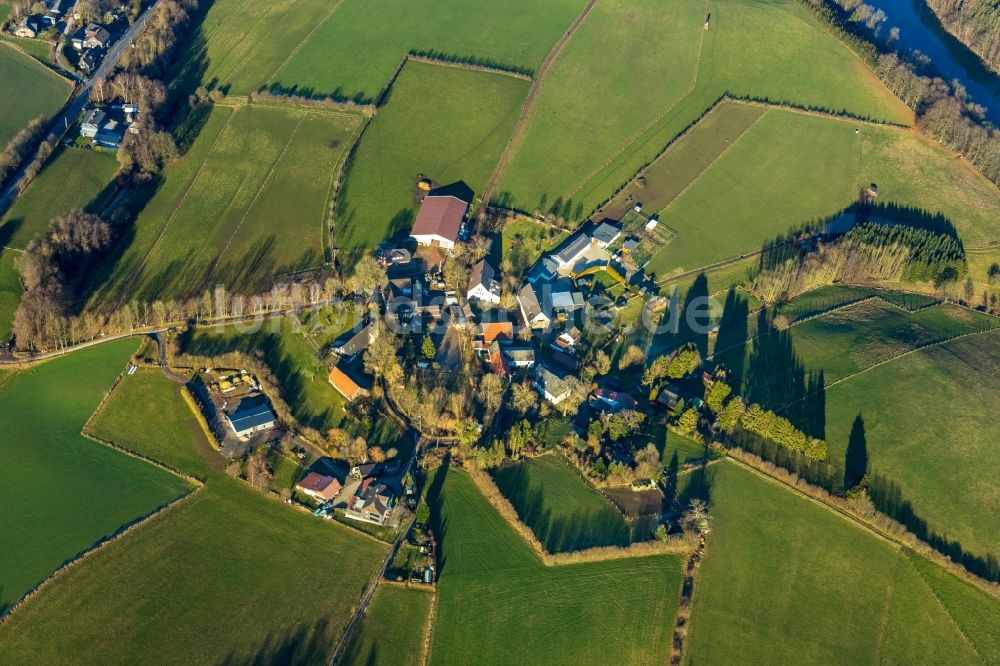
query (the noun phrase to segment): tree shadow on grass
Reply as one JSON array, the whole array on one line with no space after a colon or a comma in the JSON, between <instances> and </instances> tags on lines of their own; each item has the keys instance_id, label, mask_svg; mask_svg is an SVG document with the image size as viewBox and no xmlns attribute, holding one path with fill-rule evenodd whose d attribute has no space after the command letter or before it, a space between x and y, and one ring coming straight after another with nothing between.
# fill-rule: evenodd
<instances>
[{"instance_id":1,"label":"tree shadow on grass","mask_svg":"<svg viewBox=\"0 0 1000 666\"><path fill-rule=\"evenodd\" d=\"M447 564L447 554L449 550L449 540L452 536L449 532L449 522L443 514L444 500L442 492L450 464L450 458L446 457L440 466L432 472L432 478L426 494L426 501L431 512L431 527L436 538L437 542L436 554L437 558L437 576L439 580L443 574Z\"/></svg>"},{"instance_id":2,"label":"tree shadow on grass","mask_svg":"<svg viewBox=\"0 0 1000 666\"><path fill-rule=\"evenodd\" d=\"M276 664L295 664L322 663L328 656L333 641L330 635L330 620L320 619L310 623L303 622L292 630L282 633L269 632L257 646L251 648L253 654L247 655L241 651L240 655L232 652L219 662L225 666L242 666L247 665L260 666Z\"/></svg>"}]
</instances>

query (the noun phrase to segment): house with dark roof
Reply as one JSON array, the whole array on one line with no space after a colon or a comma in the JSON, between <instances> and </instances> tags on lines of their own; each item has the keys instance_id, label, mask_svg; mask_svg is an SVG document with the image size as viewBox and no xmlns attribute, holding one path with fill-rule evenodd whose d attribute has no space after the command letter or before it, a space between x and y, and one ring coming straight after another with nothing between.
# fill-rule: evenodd
<instances>
[{"instance_id":1,"label":"house with dark roof","mask_svg":"<svg viewBox=\"0 0 1000 666\"><path fill-rule=\"evenodd\" d=\"M309 472L305 477L296 484L296 489L305 495L321 502L333 500L341 490L342 485L336 478L320 474L316 472Z\"/></svg>"},{"instance_id":2,"label":"house with dark roof","mask_svg":"<svg viewBox=\"0 0 1000 666\"><path fill-rule=\"evenodd\" d=\"M551 256L560 268L567 268L571 267L580 259L590 246L590 239L584 232L580 231L567 238L562 244Z\"/></svg>"},{"instance_id":3,"label":"house with dark roof","mask_svg":"<svg viewBox=\"0 0 1000 666\"><path fill-rule=\"evenodd\" d=\"M566 375L549 367L542 363L535 365L535 372L533 380L535 386L540 393L552 404L558 404L568 397L570 392L570 388Z\"/></svg>"},{"instance_id":4,"label":"house with dark roof","mask_svg":"<svg viewBox=\"0 0 1000 666\"><path fill-rule=\"evenodd\" d=\"M473 191L463 182L459 181L450 185L431 190L424 199L419 210L410 235L420 245L440 247L450 251L457 241L466 214L472 201Z\"/></svg>"},{"instance_id":5,"label":"house with dark roof","mask_svg":"<svg viewBox=\"0 0 1000 666\"><path fill-rule=\"evenodd\" d=\"M44 26L39 18L35 16L26 16L19 22L14 30L15 36L23 38L34 38L44 30Z\"/></svg>"},{"instance_id":6,"label":"house with dark roof","mask_svg":"<svg viewBox=\"0 0 1000 666\"><path fill-rule=\"evenodd\" d=\"M105 48L111 40L111 36L108 30L101 26L91 22L84 30L84 37L82 41L82 48Z\"/></svg>"},{"instance_id":7,"label":"house with dark roof","mask_svg":"<svg viewBox=\"0 0 1000 666\"><path fill-rule=\"evenodd\" d=\"M621 228L613 224L609 220L604 220L591 230L590 235L592 241L604 248L615 242L622 232Z\"/></svg>"},{"instance_id":8,"label":"house with dark roof","mask_svg":"<svg viewBox=\"0 0 1000 666\"><path fill-rule=\"evenodd\" d=\"M558 274L559 265L555 260L548 256L542 256L532 267L529 271L527 278L528 282L532 283L545 282L555 279Z\"/></svg>"},{"instance_id":9,"label":"house with dark roof","mask_svg":"<svg viewBox=\"0 0 1000 666\"><path fill-rule=\"evenodd\" d=\"M226 413L226 418L231 428L237 437L245 439L256 433L273 428L277 422L276 416L271 409L266 396L259 394L242 399L235 410Z\"/></svg>"},{"instance_id":10,"label":"house with dark roof","mask_svg":"<svg viewBox=\"0 0 1000 666\"><path fill-rule=\"evenodd\" d=\"M499 304L501 295L501 284L496 278L496 271L484 258L472 267L466 296L469 301L478 301L493 304Z\"/></svg>"},{"instance_id":11,"label":"house with dark roof","mask_svg":"<svg viewBox=\"0 0 1000 666\"><path fill-rule=\"evenodd\" d=\"M395 494L385 483L362 483L357 494L345 512L345 517L352 519L380 525L385 525L391 515L395 502Z\"/></svg>"},{"instance_id":12,"label":"house with dark roof","mask_svg":"<svg viewBox=\"0 0 1000 666\"><path fill-rule=\"evenodd\" d=\"M636 409L638 403L630 394L613 390L609 388L599 388L592 393L592 402L597 409L613 413L625 409Z\"/></svg>"},{"instance_id":13,"label":"house with dark roof","mask_svg":"<svg viewBox=\"0 0 1000 666\"><path fill-rule=\"evenodd\" d=\"M501 346L500 350L506 360L508 367L515 368L532 368L535 364L535 350L532 346L514 345Z\"/></svg>"},{"instance_id":14,"label":"house with dark roof","mask_svg":"<svg viewBox=\"0 0 1000 666\"><path fill-rule=\"evenodd\" d=\"M106 114L103 110L94 108L88 111L80 125L80 137L93 138L103 125Z\"/></svg>"},{"instance_id":15,"label":"house with dark roof","mask_svg":"<svg viewBox=\"0 0 1000 666\"><path fill-rule=\"evenodd\" d=\"M352 336L342 343L333 347L333 351L339 356L347 362L351 362L367 348L378 336L378 328L376 322L373 321L354 333Z\"/></svg>"}]
</instances>

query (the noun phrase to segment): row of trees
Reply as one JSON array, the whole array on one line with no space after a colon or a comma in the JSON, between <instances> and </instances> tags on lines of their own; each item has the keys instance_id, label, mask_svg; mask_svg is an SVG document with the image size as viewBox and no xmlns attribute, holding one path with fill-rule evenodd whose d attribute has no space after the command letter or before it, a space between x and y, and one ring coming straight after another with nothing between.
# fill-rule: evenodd
<instances>
[{"instance_id":1,"label":"row of trees","mask_svg":"<svg viewBox=\"0 0 1000 666\"><path fill-rule=\"evenodd\" d=\"M19 168L26 158L31 156L44 131L44 124L42 116L32 120L11 139L0 154L0 183L4 182L6 178Z\"/></svg>"}]
</instances>

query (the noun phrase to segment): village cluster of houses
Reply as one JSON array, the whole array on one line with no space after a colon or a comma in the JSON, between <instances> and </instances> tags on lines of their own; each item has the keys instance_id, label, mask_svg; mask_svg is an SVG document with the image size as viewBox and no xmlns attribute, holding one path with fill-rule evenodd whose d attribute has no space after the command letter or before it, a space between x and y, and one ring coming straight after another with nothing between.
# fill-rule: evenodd
<instances>
[{"instance_id":1,"label":"village cluster of houses","mask_svg":"<svg viewBox=\"0 0 1000 666\"><path fill-rule=\"evenodd\" d=\"M139 111L137 104L125 103L91 108L85 111L83 118L80 124L79 136L84 139L90 139L93 145L112 150L117 150L125 136L126 132L138 133L138 127L136 121Z\"/></svg>"},{"instance_id":2,"label":"village cluster of houses","mask_svg":"<svg viewBox=\"0 0 1000 666\"><path fill-rule=\"evenodd\" d=\"M23 17L12 29L15 36L28 39L36 38L45 31L56 27L63 22L64 4L68 4L68 0L46 0L42 3L45 8L43 12L31 14Z\"/></svg>"},{"instance_id":3,"label":"village cluster of houses","mask_svg":"<svg viewBox=\"0 0 1000 666\"><path fill-rule=\"evenodd\" d=\"M390 523L393 512L397 505L398 494L396 488L399 484L386 464L366 463L353 466L344 478L338 479L335 471L329 468L313 469L296 484L296 490L316 502L319 506L315 512L317 516L332 517L333 511L340 510L349 519L384 526ZM398 476L399 460L392 462Z\"/></svg>"},{"instance_id":4,"label":"village cluster of houses","mask_svg":"<svg viewBox=\"0 0 1000 666\"><path fill-rule=\"evenodd\" d=\"M43 0L44 11L24 16L13 28L13 34L18 37L29 39L37 38L48 30L64 31L77 54L77 65L80 70L89 75L97 69L125 21L121 6L110 13L111 24L103 25L93 22L86 23L71 32L74 20L79 20L81 16L73 14L73 2L69 0Z\"/></svg>"}]
</instances>

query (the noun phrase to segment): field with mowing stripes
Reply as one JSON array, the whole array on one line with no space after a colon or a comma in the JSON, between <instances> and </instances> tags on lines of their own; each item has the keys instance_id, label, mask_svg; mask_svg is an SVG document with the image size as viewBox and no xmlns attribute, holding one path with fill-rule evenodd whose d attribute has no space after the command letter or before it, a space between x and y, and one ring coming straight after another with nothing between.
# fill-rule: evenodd
<instances>
[{"instance_id":1,"label":"field with mowing stripes","mask_svg":"<svg viewBox=\"0 0 1000 666\"><path fill-rule=\"evenodd\" d=\"M934 530L960 542L964 549L978 555L996 554L1000 540L1000 491L996 483L1000 470L995 448L1000 438L1000 425L994 415L1000 413L1000 333L995 331L971 336L909 354L827 389L827 437L832 458L843 461L852 425L859 413L863 420L870 465L901 485L904 498L913 503L914 511Z\"/></svg>"},{"instance_id":2,"label":"field with mowing stripes","mask_svg":"<svg viewBox=\"0 0 1000 666\"><path fill-rule=\"evenodd\" d=\"M955 597L942 607L922 576L924 566L937 569L928 563L913 562L905 553L831 511L728 461L710 468L712 512L716 521L696 582L684 661L689 664L730 664L736 654L742 663L980 663L976 650L988 636L982 633L970 643L956 624L955 606L979 602L995 617L999 603L940 570L931 573L952 589Z\"/></svg>"},{"instance_id":3,"label":"field with mowing stripes","mask_svg":"<svg viewBox=\"0 0 1000 666\"><path fill-rule=\"evenodd\" d=\"M136 220L134 234L104 289L103 297L125 294L148 301L196 295L208 285L224 284L233 291L255 293L270 288L275 274L322 264L326 212L336 168L361 124L358 116L320 110L252 105L235 108L217 105L188 154L164 171L164 182Z\"/></svg>"},{"instance_id":4,"label":"field with mowing stripes","mask_svg":"<svg viewBox=\"0 0 1000 666\"><path fill-rule=\"evenodd\" d=\"M619 511L599 492L590 487L559 454L528 459L497 470L494 477L498 487L513 505L522 521L528 525L548 552L562 552L609 545L626 546L631 542L631 530Z\"/></svg>"},{"instance_id":5,"label":"field with mowing stripes","mask_svg":"<svg viewBox=\"0 0 1000 666\"><path fill-rule=\"evenodd\" d=\"M577 664L661 664L667 659L681 581L681 557L657 556L545 567L523 541L485 499L465 473L440 468L433 482L428 498L435 513L441 564L438 601L429 663L434 664L572 663Z\"/></svg>"},{"instance_id":6,"label":"field with mowing stripes","mask_svg":"<svg viewBox=\"0 0 1000 666\"><path fill-rule=\"evenodd\" d=\"M47 118L57 112L70 93L69 83L30 57L5 44L0 43L0 90L5 91L0 97L0 151L30 121L37 117Z\"/></svg>"},{"instance_id":7,"label":"field with mowing stripes","mask_svg":"<svg viewBox=\"0 0 1000 666\"><path fill-rule=\"evenodd\" d=\"M417 666L421 664L425 637L434 592L427 588L408 588L382 583L367 610L361 627L348 647L344 663L355 664L397 666Z\"/></svg>"},{"instance_id":8,"label":"field with mowing stripes","mask_svg":"<svg viewBox=\"0 0 1000 666\"><path fill-rule=\"evenodd\" d=\"M579 206L586 214L611 194L726 92L838 111L844 109L856 115L906 124L913 116L877 79L858 58L795 0L748 2L737 0L711 0L705 3L682 3L683 8L698 7L698 15L688 18L683 28L645 40L650 53L664 54L662 44L689 43L693 30L700 32L694 83L687 59L692 50L684 50L684 58L662 58L669 65L670 86L660 87L642 77L628 37L606 45L607 31L589 31L587 23L603 20L596 9L560 55L544 84L525 138L497 192L508 192L513 205L530 210L540 205L544 193L549 208L557 196L575 212ZM585 154L579 144L598 146L590 127L593 115L583 123L555 124L544 119L554 113L571 114L587 99L601 99L600 115L615 119L619 141L610 152L604 146ZM547 181L535 165L536 144L581 157L574 166L572 179L559 172L559 180ZM547 86L560 87L557 70L582 71L587 64L595 73L592 79L582 76L573 98L543 102ZM615 82L617 97L598 94L608 76ZM649 108L653 113L635 115L634 108ZM640 12L630 10L630 16L638 19ZM710 15L708 29L704 29L706 14ZM546 161L561 158L546 154Z\"/></svg>"},{"instance_id":9,"label":"field with mowing stripes","mask_svg":"<svg viewBox=\"0 0 1000 666\"><path fill-rule=\"evenodd\" d=\"M0 243L23 249L33 237L45 233L50 220L76 207L98 214L113 190L112 180L119 167L114 154L83 149L60 147L26 191L20 194L0 222Z\"/></svg>"},{"instance_id":10,"label":"field with mowing stripes","mask_svg":"<svg viewBox=\"0 0 1000 666\"><path fill-rule=\"evenodd\" d=\"M368 126L348 164L344 185L338 194L338 208L332 233L343 264L351 267L354 258L392 236L409 231L417 209L414 199L418 177L422 175L444 184L461 179L479 196L516 123L529 83L510 76L411 62L398 77L387 102Z\"/></svg>"},{"instance_id":11,"label":"field with mowing stripes","mask_svg":"<svg viewBox=\"0 0 1000 666\"><path fill-rule=\"evenodd\" d=\"M15 373L0 385L0 433L0 465L5 480L0 486L0 504L4 507L0 522L4 545L0 550L0 611L8 606L65 562L131 522L150 513L162 505L191 491L190 485L179 477L81 436L80 431L137 346L135 341L126 340L107 344Z\"/></svg>"}]
</instances>

